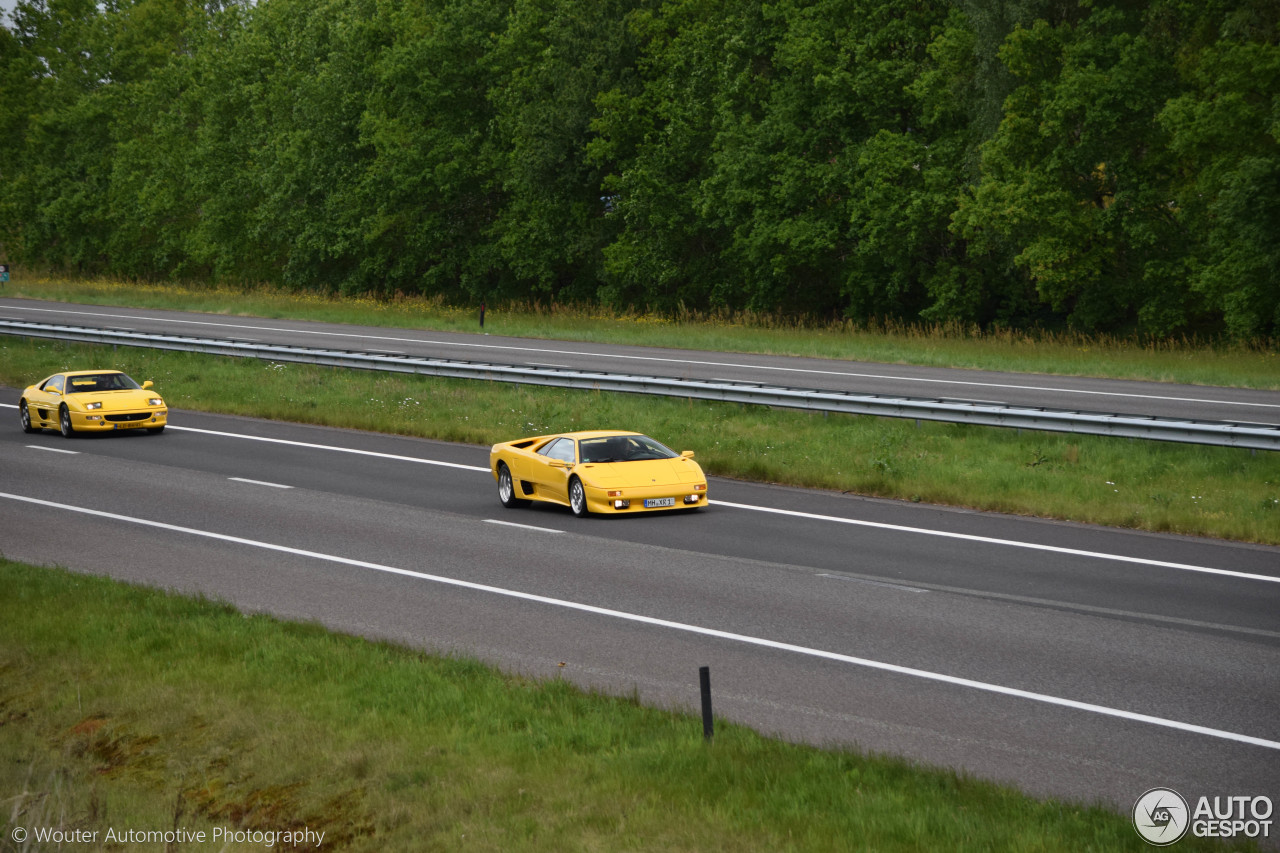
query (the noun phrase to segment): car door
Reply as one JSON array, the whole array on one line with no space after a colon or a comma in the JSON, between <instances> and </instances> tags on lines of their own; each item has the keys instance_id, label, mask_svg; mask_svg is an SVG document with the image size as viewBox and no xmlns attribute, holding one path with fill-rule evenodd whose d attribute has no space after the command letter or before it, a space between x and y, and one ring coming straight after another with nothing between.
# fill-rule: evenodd
<instances>
[{"instance_id":1,"label":"car door","mask_svg":"<svg viewBox=\"0 0 1280 853\"><path fill-rule=\"evenodd\" d=\"M539 492L567 501L567 485L570 472L576 461L576 444L571 438L559 437L546 444L535 453L531 476Z\"/></svg>"},{"instance_id":2,"label":"car door","mask_svg":"<svg viewBox=\"0 0 1280 853\"><path fill-rule=\"evenodd\" d=\"M28 400L28 408L33 424L38 425L57 426L59 405L62 401L65 388L65 376L60 374L51 377L44 382L31 394Z\"/></svg>"}]
</instances>

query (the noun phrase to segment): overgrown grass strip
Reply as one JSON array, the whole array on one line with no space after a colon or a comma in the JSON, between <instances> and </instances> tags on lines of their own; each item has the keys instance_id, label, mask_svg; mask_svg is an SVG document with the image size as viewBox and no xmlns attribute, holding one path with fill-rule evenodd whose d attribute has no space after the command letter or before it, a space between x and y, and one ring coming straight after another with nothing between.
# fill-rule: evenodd
<instances>
[{"instance_id":1,"label":"overgrown grass strip","mask_svg":"<svg viewBox=\"0 0 1280 853\"><path fill-rule=\"evenodd\" d=\"M700 718L691 713L642 707L630 699L586 693L560 680L536 682L479 664L328 632L321 627L241 614L226 604L0 560L0 791L6 792L0 828L50 826L96 832L182 828L192 832L234 828L265 832L305 829L326 834L322 849L363 851L480 850L975 850L1105 851L1146 849L1126 817L1104 807L1035 800L1010 789L853 750L823 750L766 738L719 720L713 744L704 743ZM1188 850L1222 849L1188 838L1179 845Z\"/></svg>"}]
</instances>

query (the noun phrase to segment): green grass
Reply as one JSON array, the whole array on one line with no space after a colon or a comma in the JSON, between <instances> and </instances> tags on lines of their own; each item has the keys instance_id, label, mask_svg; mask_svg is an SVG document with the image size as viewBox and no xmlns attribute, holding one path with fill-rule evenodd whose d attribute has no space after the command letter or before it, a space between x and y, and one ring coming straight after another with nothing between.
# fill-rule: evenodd
<instances>
[{"instance_id":1,"label":"green grass","mask_svg":"<svg viewBox=\"0 0 1280 853\"><path fill-rule=\"evenodd\" d=\"M1145 340L1073 334L1000 331L984 333L962 326L861 325L848 322L801 325L788 318L750 313L707 315L686 312L676 318L571 306L505 305L489 307L485 330L493 334L696 349L1051 374L1088 376L1280 390L1280 359L1273 341L1217 346L1189 340ZM406 298L380 301L368 298L342 298L268 288L238 288L177 284L133 284L104 279L80 280L32 276L16 270L15 279L0 295L100 304L278 318L307 319L367 325L476 332L479 328L475 309L448 306L436 299Z\"/></svg>"},{"instance_id":2,"label":"green grass","mask_svg":"<svg viewBox=\"0 0 1280 853\"><path fill-rule=\"evenodd\" d=\"M716 475L1128 527L1280 545L1280 453L922 422L789 411L750 406L357 371L121 347L117 349L0 337L0 383L19 388L62 369L115 366L141 380L152 379L171 406L427 437L483 445L541 433L622 425L653 435L678 450L694 449L702 466ZM492 488L490 481L479 479L476 488Z\"/></svg>"},{"instance_id":3,"label":"green grass","mask_svg":"<svg viewBox=\"0 0 1280 853\"><path fill-rule=\"evenodd\" d=\"M719 721L714 745L703 744L699 719L585 692L559 681L531 682L461 659L442 659L261 616L245 617L226 605L0 560L0 850L7 850L12 827L212 831L216 828L325 831L324 849L383 850L706 850L1144 850L1127 817L1107 809L1033 800L1011 790L894 760L783 743ZM482 443L577 427L625 424L689 449L715 474L1280 544L1280 455L1239 451L769 410L760 408L356 372L124 348L118 350L0 338L0 384L20 387L57 369L108 364L155 382L172 406ZM1163 346L906 330L877 335L842 327L802 330L693 318L675 322L561 309L490 312L488 329L494 333L1269 387L1277 387L1274 352ZM277 293L48 282L11 287L9 296L474 331L472 312L412 300L339 302ZM1229 849L1188 838L1179 849Z\"/></svg>"},{"instance_id":4,"label":"green grass","mask_svg":"<svg viewBox=\"0 0 1280 853\"><path fill-rule=\"evenodd\" d=\"M1103 851L1147 849L1126 817L1104 808L1032 799L1006 788L886 758L784 743L718 720L713 744L702 741L700 718L580 690L560 680L537 682L503 674L466 659L440 658L263 616L246 616L223 604L0 559L0 831L4 850L15 827L127 831L236 829L325 832L323 850L808 850ZM1187 837L1179 850L1228 849Z\"/></svg>"}]
</instances>

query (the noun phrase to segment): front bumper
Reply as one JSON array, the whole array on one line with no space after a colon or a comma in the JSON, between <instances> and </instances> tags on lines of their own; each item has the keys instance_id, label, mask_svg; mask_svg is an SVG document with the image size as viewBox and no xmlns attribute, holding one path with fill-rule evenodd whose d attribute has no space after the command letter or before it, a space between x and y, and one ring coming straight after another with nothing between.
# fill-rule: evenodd
<instances>
[{"instance_id":1,"label":"front bumper","mask_svg":"<svg viewBox=\"0 0 1280 853\"><path fill-rule=\"evenodd\" d=\"M101 432L135 429L154 429L167 425L167 409L151 409L131 412L103 412L97 411L85 413L70 412L73 427L76 431Z\"/></svg>"},{"instance_id":2,"label":"front bumper","mask_svg":"<svg viewBox=\"0 0 1280 853\"><path fill-rule=\"evenodd\" d=\"M683 484L643 487L602 489L588 486L585 490L589 510L594 513L605 514L628 514L700 508L708 505L706 483ZM645 507L645 500L673 498L673 506ZM627 505L620 507L615 504L621 501ZM685 500L695 496L697 500Z\"/></svg>"}]
</instances>

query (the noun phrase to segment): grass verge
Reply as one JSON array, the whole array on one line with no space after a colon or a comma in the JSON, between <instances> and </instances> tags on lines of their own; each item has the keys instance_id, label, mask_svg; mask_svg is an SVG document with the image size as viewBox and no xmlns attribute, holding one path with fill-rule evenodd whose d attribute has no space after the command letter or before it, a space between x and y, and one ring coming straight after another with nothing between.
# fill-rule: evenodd
<instances>
[{"instance_id":1,"label":"grass verge","mask_svg":"<svg viewBox=\"0 0 1280 853\"><path fill-rule=\"evenodd\" d=\"M395 433L485 445L522 436L578 429L623 426L650 434L679 450L694 449L701 464L714 475L1159 531L1280 545L1280 453L923 422L778 410L752 406L358 371L131 348L118 349L0 337L0 383L20 388L58 370L114 366L141 380L151 379L172 407Z\"/></svg>"},{"instance_id":2,"label":"grass verge","mask_svg":"<svg viewBox=\"0 0 1280 853\"><path fill-rule=\"evenodd\" d=\"M222 846L213 832L324 832L323 845L274 843L274 849L410 851L433 850L976 850L1146 850L1127 818L1104 808L1038 801L1005 788L880 757L783 743L719 721L713 744L702 742L700 718L582 691L562 681L533 682L462 659L446 659L262 616L247 616L218 603L0 559L0 793L0 849L49 849L54 845L13 847L14 829L106 832L203 831L215 844L176 844L162 849L265 849L264 843ZM1180 850L1228 849L1187 837ZM76 849L139 849L138 845L76 844Z\"/></svg>"},{"instance_id":3,"label":"grass verge","mask_svg":"<svg viewBox=\"0 0 1280 853\"><path fill-rule=\"evenodd\" d=\"M758 314L710 315L687 313L675 318L575 306L503 305L489 308L485 331L505 335L695 349L1050 374L1088 376L1280 390L1280 357L1273 341L1215 346L1191 340L1145 340L1063 333L1000 331L984 333L965 326L858 325L848 321L804 325L785 317ZM425 298L374 300L267 288L238 288L175 283L146 285L103 279L86 280L20 276L3 295L96 304L466 332L479 332L477 312Z\"/></svg>"}]
</instances>

